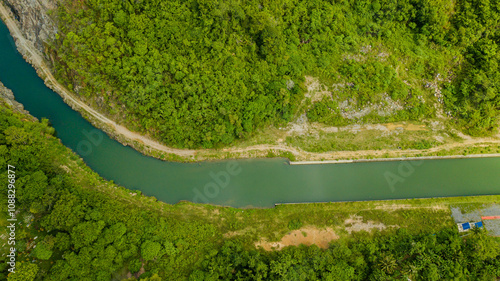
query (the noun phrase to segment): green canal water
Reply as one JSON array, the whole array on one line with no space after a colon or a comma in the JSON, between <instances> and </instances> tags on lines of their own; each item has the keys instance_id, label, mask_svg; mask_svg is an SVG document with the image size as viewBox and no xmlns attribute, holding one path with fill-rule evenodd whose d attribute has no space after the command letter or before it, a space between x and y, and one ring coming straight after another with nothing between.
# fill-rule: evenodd
<instances>
[{"instance_id":1,"label":"green canal water","mask_svg":"<svg viewBox=\"0 0 500 281\"><path fill-rule=\"evenodd\" d=\"M491 158L413 161L403 162L380 162L345 164L307 165L290 166L285 159L264 159L210 162L193 164L171 163L144 156L134 150L111 139L101 131L95 128L63 102L59 95L47 88L31 66L25 62L15 49L13 41L5 25L0 21L0 81L14 92L16 99L23 104L30 113L38 118L48 118L56 131L63 144L79 154L89 166L103 177L131 189L142 191L145 195L154 196L159 200L169 203L174 203L185 200L237 207L270 207L277 203L347 201L477 195L500 194L500 158Z\"/></svg>"}]
</instances>

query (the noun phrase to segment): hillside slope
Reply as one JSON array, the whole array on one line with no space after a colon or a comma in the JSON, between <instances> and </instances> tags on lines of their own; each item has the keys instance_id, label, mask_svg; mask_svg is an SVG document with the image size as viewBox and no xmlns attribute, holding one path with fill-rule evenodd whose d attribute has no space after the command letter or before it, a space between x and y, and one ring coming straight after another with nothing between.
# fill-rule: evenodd
<instances>
[{"instance_id":1,"label":"hillside slope","mask_svg":"<svg viewBox=\"0 0 500 281\"><path fill-rule=\"evenodd\" d=\"M66 1L56 12L60 31L52 49L58 77L79 94L92 100L96 106L132 127L174 146L210 148L219 145L225 145L249 136L257 129L290 121L298 114L305 113L310 120L330 125L344 125L359 122L387 122L423 119L445 113L459 118L461 127L472 134L485 134L496 128L499 107L498 36L499 13L497 1L412 1L347 2L331 3L327 1L245 1L228 5L214 1L145 1L133 3L118 1L87 1L78 2ZM304 98L306 75L316 77L333 94ZM434 105L444 106L444 113Z\"/></svg>"}]
</instances>

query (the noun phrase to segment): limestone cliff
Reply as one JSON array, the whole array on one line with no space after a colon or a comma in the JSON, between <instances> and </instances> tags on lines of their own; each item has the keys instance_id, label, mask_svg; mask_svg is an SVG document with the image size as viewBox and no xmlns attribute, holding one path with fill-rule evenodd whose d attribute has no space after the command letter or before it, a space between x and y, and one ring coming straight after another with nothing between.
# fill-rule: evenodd
<instances>
[{"instance_id":1,"label":"limestone cliff","mask_svg":"<svg viewBox=\"0 0 500 281\"><path fill-rule=\"evenodd\" d=\"M58 0L0 0L6 7L8 7L14 18L17 21L21 31L26 39L31 42L40 53L41 54L45 54L46 43L53 39L57 31L57 26L52 18L49 14L49 11L55 9L57 6Z\"/></svg>"}]
</instances>

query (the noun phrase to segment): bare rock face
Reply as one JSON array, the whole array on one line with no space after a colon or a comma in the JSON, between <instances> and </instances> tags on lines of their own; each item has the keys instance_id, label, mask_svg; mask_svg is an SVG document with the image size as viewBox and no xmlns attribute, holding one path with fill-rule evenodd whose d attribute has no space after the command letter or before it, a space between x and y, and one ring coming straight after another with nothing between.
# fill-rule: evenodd
<instances>
[{"instance_id":1,"label":"bare rock face","mask_svg":"<svg viewBox=\"0 0 500 281\"><path fill-rule=\"evenodd\" d=\"M33 43L36 48L40 53L44 54L46 50L45 47L47 42L48 42L54 38L57 31L57 26L48 12L57 8L58 0L0 0L8 7L18 22L21 30L25 38Z\"/></svg>"},{"instance_id":2,"label":"bare rock face","mask_svg":"<svg viewBox=\"0 0 500 281\"><path fill-rule=\"evenodd\" d=\"M23 105L15 101L13 93L10 89L6 88L0 80L0 99L4 100L8 105L10 105L13 110L24 114L30 114L24 109Z\"/></svg>"}]
</instances>

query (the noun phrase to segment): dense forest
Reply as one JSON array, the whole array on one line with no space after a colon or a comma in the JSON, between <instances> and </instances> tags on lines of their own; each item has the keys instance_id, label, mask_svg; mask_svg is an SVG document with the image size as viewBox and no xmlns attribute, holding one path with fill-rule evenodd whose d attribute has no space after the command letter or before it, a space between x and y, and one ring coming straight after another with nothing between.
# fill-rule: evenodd
<instances>
[{"instance_id":1,"label":"dense forest","mask_svg":"<svg viewBox=\"0 0 500 281\"><path fill-rule=\"evenodd\" d=\"M59 142L47 121L37 122L0 105L0 181L16 186L16 240L17 258L16 273L9 273L6 261L9 247L1 247L0 280L80 280L109 280L113 279L144 280L391 280L409 277L413 280L490 280L500 275L500 242L483 231L476 231L461 237L454 227L439 227L441 218L450 217L446 214L431 213L432 221L413 210L406 210L405 217L415 217L413 228L422 224L424 230L417 233L403 227L391 233L360 233L332 243L328 249L320 249L315 246L288 247L281 251L267 252L253 247L254 238L228 237L222 235L230 230L268 226L270 234L281 231L279 218L286 218L285 209L245 210L230 208L217 208L218 216L212 217L208 214L217 207L185 203L174 205L163 204L150 197L132 195L131 191L105 181L87 167L82 160ZM332 210L302 207L296 211L296 218L288 222L288 228L295 229L303 223L321 214L318 223L341 218L341 212L332 217ZM2 207L0 218L2 244L6 242L7 211ZM15 167L15 177L9 177L8 168L8 164ZM391 211L390 216L404 225L396 211ZM1 192L0 200L7 203L7 192ZM257 238L267 231L259 231Z\"/></svg>"},{"instance_id":2,"label":"dense forest","mask_svg":"<svg viewBox=\"0 0 500 281\"><path fill-rule=\"evenodd\" d=\"M436 116L436 104L443 108L447 115L454 118L459 127L471 134L484 135L497 128L500 105L499 45L500 41L500 2L496 0L483 1L477 0L438 1L420 0L337 1L315 0L258 0L236 1L194 0L179 1L65 0L54 13L59 25L58 36L50 47L58 78L75 91L133 128L150 135L170 145L181 147L216 147L247 137L261 127L287 123L297 114L306 112L309 120L332 125L363 122L414 120ZM347 102L356 110L376 103L388 108L388 99L402 107L398 111L346 119L339 104ZM304 79L307 75L316 77L333 92L333 96L303 104L305 90Z\"/></svg>"},{"instance_id":3,"label":"dense forest","mask_svg":"<svg viewBox=\"0 0 500 281\"><path fill-rule=\"evenodd\" d=\"M498 244L490 248L487 237L480 230L467 239L460 238L456 231L447 230L437 234L427 235L410 235L404 229L400 229L397 234L389 237L379 237L375 239L360 239L353 241L332 244L328 250L324 251L316 247L289 247L282 251L266 254L254 250L247 251L237 244L228 241L218 252L203 263L205 269L196 271L190 276L191 280L326 280L330 281L361 280L491 280L500 273L500 260Z\"/></svg>"}]
</instances>

